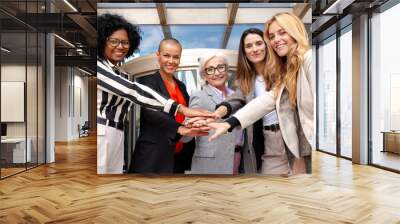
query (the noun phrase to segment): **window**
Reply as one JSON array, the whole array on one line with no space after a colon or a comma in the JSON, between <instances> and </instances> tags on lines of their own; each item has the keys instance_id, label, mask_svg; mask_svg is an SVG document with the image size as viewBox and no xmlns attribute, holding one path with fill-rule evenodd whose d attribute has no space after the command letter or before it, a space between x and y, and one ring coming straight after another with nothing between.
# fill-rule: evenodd
<instances>
[{"instance_id":1,"label":"window","mask_svg":"<svg viewBox=\"0 0 400 224\"><path fill-rule=\"evenodd\" d=\"M400 46L398 42L400 34L395 27L398 27L398 21L400 21L400 6L399 4L381 13L374 15L371 19L371 73L371 97L370 101L371 105L370 117L371 115L372 164L379 165L393 169L400 170L400 155L392 152L400 148L400 132L395 132L400 130L400 105L399 101L400 91L400 68L398 58L398 52L400 52Z\"/></svg>"},{"instance_id":2,"label":"window","mask_svg":"<svg viewBox=\"0 0 400 224\"><path fill-rule=\"evenodd\" d=\"M342 34L340 37L340 145L340 154L345 157L352 158L352 34L351 25L344 30L343 29Z\"/></svg>"},{"instance_id":3,"label":"window","mask_svg":"<svg viewBox=\"0 0 400 224\"><path fill-rule=\"evenodd\" d=\"M334 35L325 42L319 45L318 52L318 100L318 134L317 132L318 140L317 149L332 153L336 153L336 80L336 40Z\"/></svg>"}]
</instances>

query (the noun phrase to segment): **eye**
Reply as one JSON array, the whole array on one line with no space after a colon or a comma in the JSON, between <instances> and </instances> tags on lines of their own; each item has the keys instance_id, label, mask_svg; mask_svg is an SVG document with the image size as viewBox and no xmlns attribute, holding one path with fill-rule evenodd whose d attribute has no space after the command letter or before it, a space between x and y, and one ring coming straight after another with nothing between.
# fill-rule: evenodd
<instances>
[{"instance_id":1,"label":"eye","mask_svg":"<svg viewBox=\"0 0 400 224\"><path fill-rule=\"evenodd\" d=\"M275 35L271 34L269 36L270 41L271 39L272 41L275 37Z\"/></svg>"},{"instance_id":2,"label":"eye","mask_svg":"<svg viewBox=\"0 0 400 224\"><path fill-rule=\"evenodd\" d=\"M279 34L282 35L286 34L286 31L282 29L282 30L279 31Z\"/></svg>"},{"instance_id":3,"label":"eye","mask_svg":"<svg viewBox=\"0 0 400 224\"><path fill-rule=\"evenodd\" d=\"M260 46L264 44L264 42L262 41L257 41L256 44L258 46Z\"/></svg>"},{"instance_id":4,"label":"eye","mask_svg":"<svg viewBox=\"0 0 400 224\"><path fill-rule=\"evenodd\" d=\"M247 44L246 43L245 48L251 48L252 46L252 44Z\"/></svg>"}]
</instances>

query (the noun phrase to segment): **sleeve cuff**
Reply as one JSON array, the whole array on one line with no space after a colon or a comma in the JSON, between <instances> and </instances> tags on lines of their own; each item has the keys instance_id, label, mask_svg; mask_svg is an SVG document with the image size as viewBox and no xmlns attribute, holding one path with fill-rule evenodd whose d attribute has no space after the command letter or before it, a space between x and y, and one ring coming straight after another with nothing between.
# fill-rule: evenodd
<instances>
[{"instance_id":1,"label":"sleeve cuff","mask_svg":"<svg viewBox=\"0 0 400 224\"><path fill-rule=\"evenodd\" d=\"M240 121L236 118L232 116L232 117L229 118L224 121L226 122L230 125L230 129L229 127L228 132L232 132L233 129L239 126L241 126Z\"/></svg>"},{"instance_id":2,"label":"sleeve cuff","mask_svg":"<svg viewBox=\"0 0 400 224\"><path fill-rule=\"evenodd\" d=\"M225 106L227 108L227 112L225 116L223 117L222 118L222 119L226 119L227 118L231 115L232 111L232 109L231 105L227 102L221 102L221 103L216 105L215 109L218 109L218 107L223 106Z\"/></svg>"},{"instance_id":3,"label":"sleeve cuff","mask_svg":"<svg viewBox=\"0 0 400 224\"><path fill-rule=\"evenodd\" d=\"M177 113L180 106L181 105L177 103L171 99L168 100L169 102L172 101L171 104L169 111L165 111L168 113L174 116L176 116Z\"/></svg>"},{"instance_id":4,"label":"sleeve cuff","mask_svg":"<svg viewBox=\"0 0 400 224\"><path fill-rule=\"evenodd\" d=\"M176 131L176 136L175 134L174 142L176 142L180 140L183 136L178 133L178 129L181 125L182 127L182 124L178 123Z\"/></svg>"}]
</instances>

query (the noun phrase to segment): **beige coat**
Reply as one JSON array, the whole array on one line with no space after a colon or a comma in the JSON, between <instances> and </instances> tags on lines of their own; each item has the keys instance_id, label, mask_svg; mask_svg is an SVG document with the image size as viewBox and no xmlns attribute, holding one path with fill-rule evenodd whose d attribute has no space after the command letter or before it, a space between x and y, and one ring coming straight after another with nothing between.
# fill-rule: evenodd
<instances>
[{"instance_id":1,"label":"beige coat","mask_svg":"<svg viewBox=\"0 0 400 224\"><path fill-rule=\"evenodd\" d=\"M250 102L236 113L233 116L239 120L242 128L246 128L262 117L276 108L281 131L284 140L286 144L295 157L298 158L301 156L310 155L310 150L305 151L301 151L302 148L299 144L299 133L296 120L296 110L293 108L289 110L287 105L282 105L289 102L286 99L283 103L281 100L282 93L284 92L284 87L283 84L275 101L273 91L267 92L262 96L256 98ZM297 108L301 127L307 142L311 145L314 129L314 89L313 91L314 82L312 79L312 51L310 50L305 53L303 65L300 68L297 78ZM311 147L303 147L307 149Z\"/></svg>"}]
</instances>

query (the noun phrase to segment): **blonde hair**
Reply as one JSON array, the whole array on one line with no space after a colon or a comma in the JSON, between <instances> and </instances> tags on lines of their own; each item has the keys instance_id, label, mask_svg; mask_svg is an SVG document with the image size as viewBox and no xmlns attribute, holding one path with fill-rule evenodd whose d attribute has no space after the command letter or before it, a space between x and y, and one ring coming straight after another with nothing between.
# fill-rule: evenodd
<instances>
[{"instance_id":1,"label":"blonde hair","mask_svg":"<svg viewBox=\"0 0 400 224\"><path fill-rule=\"evenodd\" d=\"M281 86L281 85L285 85L286 89L288 90L290 103L294 106L296 106L297 98L297 74L303 62L303 56L310 47L307 33L304 24L297 16L290 12L283 12L275 15L265 23L264 39L267 44L267 49L269 57L264 70L264 77L267 90L273 89L276 97ZM273 22L275 22L280 26L294 39L295 43L289 49L289 51L286 57L280 57L274 50L271 45L271 42L269 38L269 31L270 27Z\"/></svg>"}]
</instances>

